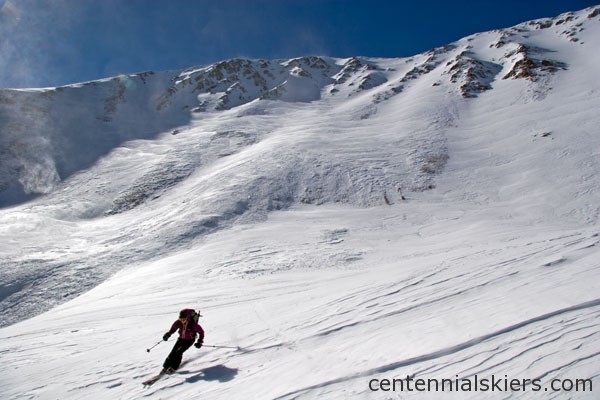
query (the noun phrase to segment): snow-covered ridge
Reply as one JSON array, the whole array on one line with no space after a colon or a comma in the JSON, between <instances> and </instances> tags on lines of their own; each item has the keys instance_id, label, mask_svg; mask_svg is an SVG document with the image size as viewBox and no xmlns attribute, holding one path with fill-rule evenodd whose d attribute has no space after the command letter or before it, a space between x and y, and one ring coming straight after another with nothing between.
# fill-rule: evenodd
<instances>
[{"instance_id":1,"label":"snow-covered ridge","mask_svg":"<svg viewBox=\"0 0 600 400\"><path fill-rule=\"evenodd\" d=\"M273 61L236 59L183 71L149 72L51 89L0 91L1 150L0 167L0 200L3 205L17 204L37 193L46 194L28 207L67 221L103 217L139 209L155 213L159 223L143 232L132 223L121 257L130 261L169 250L239 221L259 221L270 212L299 204L341 203L361 206L393 205L433 187L452 155L448 148L448 132L469 124L469 111L480 101L495 103L490 124L503 107L519 114L519 104L540 101L553 92L557 97L572 96L571 87L594 85L599 18L594 8L497 31L481 33L407 59L385 59L308 57ZM30 306L18 296L28 275L20 272L22 263L68 270L73 264L60 257L23 259L7 247L3 299L28 311ZM508 129L551 141L561 133L546 114L538 120ZM99 279L122 265L111 260L109 269L101 267L112 254L99 247L100 253L75 261ZM182 194L185 209L172 219L160 215L161 207ZM81 287L80 281L90 283L89 275L81 274L57 281L58 286ZM145 251L147 234L163 238L154 251ZM592 110L597 97L591 96L576 103L579 109ZM585 130L570 133L586 148ZM596 163L591 161L579 173L592 173ZM535 186L537 173L531 172L527 184ZM50 292L44 294L52 305L56 295ZM4 320L18 320L22 314L17 312ZM539 160L544 164L544 150L539 148ZM593 221L589 213L580 218ZM564 32L576 32L566 38Z\"/></svg>"},{"instance_id":2,"label":"snow-covered ridge","mask_svg":"<svg viewBox=\"0 0 600 400\"><path fill-rule=\"evenodd\" d=\"M231 110L254 101L275 100L291 102L307 102L325 100L331 97L350 97L354 94L371 91L376 104L391 98L426 79L433 79L431 91L455 90L464 97L472 97L501 85L500 79L520 79L541 80L569 68L569 60L560 60L556 49L529 44L539 37L559 45L564 39L574 45L586 46L586 30L597 25L596 7L578 12L524 23L511 28L472 36L457 42L408 59L386 60L355 58L340 60L323 57L307 57L278 61L233 59L208 66L179 71L155 73L149 72L64 87L39 90L0 90L1 157L0 162L0 206L18 203L36 194L50 193L72 174L90 166L100 157L129 140L154 138L161 132L184 125L208 112ZM372 110L362 115L371 116Z\"/></svg>"},{"instance_id":3,"label":"snow-covered ridge","mask_svg":"<svg viewBox=\"0 0 600 400\"><path fill-rule=\"evenodd\" d=\"M159 398L289 398L324 399L398 397L430 398L434 393L370 392L370 379L503 377L539 380L545 388L553 378L592 379L596 389L599 370L600 216L600 85L596 76L600 62L600 6L495 31L480 33L412 57L400 59L303 57L290 60L231 60L181 71L149 72L59 88L0 91L0 248L0 391L4 399ZM158 371L171 343L143 351L158 341L182 307L201 307L207 343L234 347L189 349L182 370L144 390L139 383ZM500 393L515 398L597 398L596 392L526 392ZM456 398L480 399L490 393L455 392Z\"/></svg>"}]
</instances>

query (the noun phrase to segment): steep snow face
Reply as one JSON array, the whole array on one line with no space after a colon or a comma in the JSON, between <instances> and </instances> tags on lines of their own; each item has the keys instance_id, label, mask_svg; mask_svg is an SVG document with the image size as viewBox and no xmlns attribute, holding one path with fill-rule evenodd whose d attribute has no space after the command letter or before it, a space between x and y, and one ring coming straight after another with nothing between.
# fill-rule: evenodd
<instances>
[{"instance_id":1,"label":"steep snow face","mask_svg":"<svg viewBox=\"0 0 600 400\"><path fill-rule=\"evenodd\" d=\"M200 392L212 398L337 398L379 396L369 390L369 380L400 377L467 378L479 375L525 379L598 378L599 286L600 141L599 120L600 11L592 8L492 32L481 33L406 59L304 57L290 60L232 60L188 70L140 74L59 88L0 92L0 200L5 207L0 212L0 355L0 387L7 398L193 397ZM188 353L184 370L143 392L140 382L158 368L168 349L159 345L150 355L142 350L159 340L179 308L199 306L204 310L208 344L241 345L242 351L210 348ZM512 393L529 399L539 393ZM132 343L140 343L140 352L131 352ZM457 396L480 398L476 392ZM555 397L574 397L564 391Z\"/></svg>"},{"instance_id":2,"label":"steep snow face","mask_svg":"<svg viewBox=\"0 0 600 400\"><path fill-rule=\"evenodd\" d=\"M30 198L35 194L47 194L58 188L60 182L81 170L86 169L113 149L132 139L150 139L167 130L189 125L191 119L199 113L212 110L227 110L260 98L296 102L307 102L319 99L322 88L339 68L334 61L316 57L309 57L283 62L236 60L225 61L208 67L181 72L145 73L64 87L35 90L0 90L0 122L3 128L0 140L3 156L0 162L0 206L7 206Z\"/></svg>"},{"instance_id":3,"label":"steep snow face","mask_svg":"<svg viewBox=\"0 0 600 400\"><path fill-rule=\"evenodd\" d=\"M539 96L544 96L557 72L568 70L568 62L561 60L556 48L563 41L586 48L585 29L594 29L593 24L584 24L597 19L591 11L588 15L566 14L557 18L529 22L509 29L476 35L409 59L381 61L355 58L341 60L319 57L307 57L283 61L249 60L236 59L180 72L144 73L65 87L34 90L0 90L0 121L3 127L0 142L3 156L0 162L0 206L12 205L31 198L36 194L46 194L55 190L63 180L88 167L115 148L132 139L151 139L168 130L179 131L178 126L189 126L191 119L204 118L208 112L229 110L257 101L272 100L296 103L323 100L319 106L325 111L331 97L352 97L369 91L374 98L371 106L367 105L359 116L365 120L377 110L376 104L395 96L410 87L428 83L437 88L428 91L443 105L444 88L455 90L463 97L468 98L501 85L499 80L526 80L537 85L530 87ZM547 47L542 42L551 37Z\"/></svg>"},{"instance_id":4,"label":"steep snow face","mask_svg":"<svg viewBox=\"0 0 600 400\"><path fill-rule=\"evenodd\" d=\"M189 121L189 115L157 113L152 100L153 94L165 90L172 74L168 73L145 73L132 76L127 76L65 87L36 90L0 90L0 122L2 126L0 141L3 156L0 162L0 205L5 206L17 203L34 195L50 193L59 187L60 182L74 173L90 167L97 159L128 140L139 138L150 138L169 127Z\"/></svg>"}]
</instances>

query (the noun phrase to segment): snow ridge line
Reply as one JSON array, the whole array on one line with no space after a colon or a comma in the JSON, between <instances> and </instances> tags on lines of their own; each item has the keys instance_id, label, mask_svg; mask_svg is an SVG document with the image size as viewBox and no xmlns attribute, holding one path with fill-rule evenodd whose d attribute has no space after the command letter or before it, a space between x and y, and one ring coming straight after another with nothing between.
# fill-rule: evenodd
<instances>
[{"instance_id":1,"label":"snow ridge line","mask_svg":"<svg viewBox=\"0 0 600 400\"><path fill-rule=\"evenodd\" d=\"M450 355L467 349L483 342L519 329L531 324L546 320L564 314L589 308L600 306L600 298L575 305L550 312L509 326L485 335L480 336L454 346L449 347L430 353L374 368L317 384L290 392L275 398L275 400L293 397L308 391L325 387L331 385L346 382L355 379L385 373L403 367L428 361Z\"/></svg>"}]
</instances>

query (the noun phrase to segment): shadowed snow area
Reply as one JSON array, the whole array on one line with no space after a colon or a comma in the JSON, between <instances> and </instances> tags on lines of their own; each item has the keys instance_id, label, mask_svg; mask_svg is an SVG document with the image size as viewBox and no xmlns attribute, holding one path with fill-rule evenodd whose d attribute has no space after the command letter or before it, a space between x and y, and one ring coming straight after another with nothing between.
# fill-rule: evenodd
<instances>
[{"instance_id":1,"label":"shadowed snow area","mask_svg":"<svg viewBox=\"0 0 600 400\"><path fill-rule=\"evenodd\" d=\"M305 57L291 60L235 60L179 71L140 74L59 88L0 91L0 386L4 399L153 398L267 399L322 398L596 398L600 385L600 133L600 85L596 77L600 62L600 11L592 8L501 30L480 33L411 58L391 59ZM228 346L187 350L181 370L144 389L140 383L158 372L173 343L163 343L148 352L185 307L201 308L207 344ZM529 379L523 390L497 392L371 391L369 383L410 377L417 379ZM553 379L588 379L588 391L552 391Z\"/></svg>"}]
</instances>

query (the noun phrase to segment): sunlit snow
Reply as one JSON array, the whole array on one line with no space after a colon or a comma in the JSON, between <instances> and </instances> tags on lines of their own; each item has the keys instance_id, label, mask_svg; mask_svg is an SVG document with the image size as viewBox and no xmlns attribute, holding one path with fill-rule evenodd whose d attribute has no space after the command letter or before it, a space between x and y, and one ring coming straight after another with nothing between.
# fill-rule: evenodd
<instances>
[{"instance_id":1,"label":"sunlit snow","mask_svg":"<svg viewBox=\"0 0 600 400\"><path fill-rule=\"evenodd\" d=\"M288 61L236 60L187 70L143 74L44 90L0 90L0 255L0 391L4 399L190 399L476 398L597 398L600 391L600 87L600 13L593 8L491 32L480 33L411 58L391 59L305 57ZM145 389L140 383L158 372L174 341L156 345L183 307L201 309L207 345L240 347L188 349L180 370ZM538 379L542 390L489 392L373 391L372 383L409 377L416 379ZM553 379L591 379L594 391L547 391Z\"/></svg>"}]
</instances>

